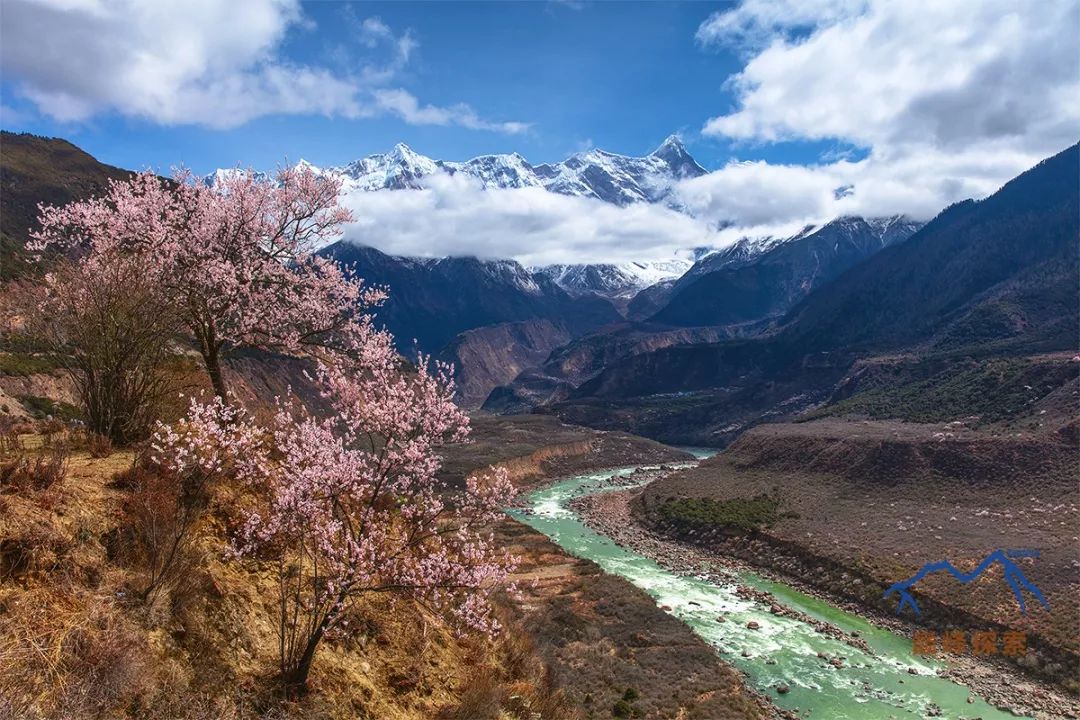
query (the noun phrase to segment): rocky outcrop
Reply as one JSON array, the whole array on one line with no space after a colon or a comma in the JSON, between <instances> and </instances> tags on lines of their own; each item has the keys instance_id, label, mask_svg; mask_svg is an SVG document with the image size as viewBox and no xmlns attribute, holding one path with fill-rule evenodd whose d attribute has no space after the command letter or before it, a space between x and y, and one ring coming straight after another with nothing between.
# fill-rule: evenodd
<instances>
[{"instance_id":1,"label":"rocky outcrop","mask_svg":"<svg viewBox=\"0 0 1080 720\"><path fill-rule=\"evenodd\" d=\"M441 359L454 365L459 402L464 408L472 409L480 406L494 387L508 383L524 370L542 363L554 349L570 341L571 335L565 328L546 319L538 319L493 325L467 331L458 335L440 354Z\"/></svg>"},{"instance_id":2,"label":"rocky outcrop","mask_svg":"<svg viewBox=\"0 0 1080 720\"><path fill-rule=\"evenodd\" d=\"M488 411L503 413L527 412L532 408L566 399L575 388L601 371L607 366L622 359L672 346L712 342L731 335L725 328L673 328L637 323L621 323L610 325L571 341L553 351L546 361L519 374L503 387L497 387L483 404Z\"/></svg>"}]
</instances>

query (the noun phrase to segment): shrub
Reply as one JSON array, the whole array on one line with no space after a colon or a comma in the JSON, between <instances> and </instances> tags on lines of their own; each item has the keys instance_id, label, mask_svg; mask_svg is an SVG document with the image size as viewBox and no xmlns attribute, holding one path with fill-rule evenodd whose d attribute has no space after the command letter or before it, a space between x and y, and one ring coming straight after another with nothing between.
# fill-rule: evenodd
<instances>
[{"instance_id":1,"label":"shrub","mask_svg":"<svg viewBox=\"0 0 1080 720\"><path fill-rule=\"evenodd\" d=\"M22 454L0 464L0 490L7 489L16 492L38 492L48 490L62 483L67 473L70 455L66 448L58 447L33 457Z\"/></svg>"},{"instance_id":2,"label":"shrub","mask_svg":"<svg viewBox=\"0 0 1080 720\"><path fill-rule=\"evenodd\" d=\"M109 437L95 433L89 433L87 439L87 448L91 457L100 459L109 457L113 451L113 445L112 441Z\"/></svg>"},{"instance_id":3,"label":"shrub","mask_svg":"<svg viewBox=\"0 0 1080 720\"><path fill-rule=\"evenodd\" d=\"M633 718L635 713L633 706L624 699L619 699L614 705L612 709L612 716L616 718Z\"/></svg>"},{"instance_id":4,"label":"shrub","mask_svg":"<svg viewBox=\"0 0 1080 720\"><path fill-rule=\"evenodd\" d=\"M183 475L137 464L130 470L118 475L114 485L124 487L131 492L122 504L124 548L122 552L132 564L142 569L144 574L137 595L143 602L152 602L159 590L173 584L190 571L195 561L192 545L196 528L206 504L209 476L195 471Z\"/></svg>"},{"instance_id":5,"label":"shrub","mask_svg":"<svg viewBox=\"0 0 1080 720\"><path fill-rule=\"evenodd\" d=\"M29 332L49 343L54 355L64 359L63 364L73 383L84 410L88 429L121 445L147 437L156 418L156 405L171 389L167 376L161 369L171 352L172 340L177 332L178 320L144 269L136 262L121 258L109 258L96 263L63 262L50 276L48 292L31 317Z\"/></svg>"},{"instance_id":6,"label":"shrub","mask_svg":"<svg viewBox=\"0 0 1080 720\"><path fill-rule=\"evenodd\" d=\"M729 500L719 501L707 498L686 498L669 500L659 507L659 513L662 520L681 529L723 529L747 532L772 523L781 518L778 500L767 495L763 494L752 498L736 498Z\"/></svg>"}]
</instances>

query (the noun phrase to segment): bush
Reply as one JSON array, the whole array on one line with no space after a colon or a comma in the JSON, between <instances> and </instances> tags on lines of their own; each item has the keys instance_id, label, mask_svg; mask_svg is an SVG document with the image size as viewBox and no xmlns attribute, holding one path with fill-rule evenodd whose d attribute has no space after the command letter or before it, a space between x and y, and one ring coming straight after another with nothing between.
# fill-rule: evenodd
<instances>
[{"instance_id":1,"label":"bush","mask_svg":"<svg viewBox=\"0 0 1080 720\"><path fill-rule=\"evenodd\" d=\"M94 458L100 459L109 457L113 451L113 445L111 439L106 436L94 433L89 433L87 439L87 448L90 455Z\"/></svg>"},{"instance_id":2,"label":"bush","mask_svg":"<svg viewBox=\"0 0 1080 720\"><path fill-rule=\"evenodd\" d=\"M51 449L46 453L32 457L22 454L0 464L0 490L9 490L15 492L39 492L48 490L62 483L67 473L69 461L69 452L64 448L60 447Z\"/></svg>"},{"instance_id":3,"label":"bush","mask_svg":"<svg viewBox=\"0 0 1080 720\"><path fill-rule=\"evenodd\" d=\"M143 601L151 603L159 590L172 585L188 574L196 559L192 547L196 527L206 503L207 478L203 476L186 477L157 468L138 465L116 476L114 486L126 488L131 492L122 504L124 546L121 552L131 564L142 569L144 576L137 593Z\"/></svg>"},{"instance_id":4,"label":"bush","mask_svg":"<svg viewBox=\"0 0 1080 720\"><path fill-rule=\"evenodd\" d=\"M612 715L616 718L632 718L635 714L634 708L626 700L620 699L614 705L612 709Z\"/></svg>"},{"instance_id":5,"label":"bush","mask_svg":"<svg viewBox=\"0 0 1080 720\"><path fill-rule=\"evenodd\" d=\"M662 520L681 529L723 529L747 532L772 523L781 518L778 500L765 494L750 498L738 498L722 501L705 498L688 498L668 500L658 509Z\"/></svg>"},{"instance_id":6,"label":"bush","mask_svg":"<svg viewBox=\"0 0 1080 720\"><path fill-rule=\"evenodd\" d=\"M171 390L171 382L162 369L170 355L177 326L176 318L160 291L138 265L120 258L114 258L91 267L65 262L53 273L49 293L33 314L28 332L49 345L54 356L63 359L63 365L74 384L85 413L85 419L90 431L105 436L120 446L148 437L157 416L157 405Z\"/></svg>"}]
</instances>

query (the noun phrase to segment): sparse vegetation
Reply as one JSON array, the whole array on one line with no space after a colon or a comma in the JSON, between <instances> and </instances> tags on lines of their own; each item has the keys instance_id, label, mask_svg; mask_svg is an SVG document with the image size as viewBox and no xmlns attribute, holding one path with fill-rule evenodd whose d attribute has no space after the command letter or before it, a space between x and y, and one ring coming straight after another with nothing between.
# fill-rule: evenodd
<instances>
[{"instance_id":1,"label":"sparse vegetation","mask_svg":"<svg viewBox=\"0 0 1080 720\"><path fill-rule=\"evenodd\" d=\"M141 601L152 603L159 590L173 583L194 569L196 559L192 546L198 523L209 500L208 488L210 477L205 473L196 471L182 475L144 464L135 466L117 479L129 492L121 505L122 523L120 530L124 557L143 574L136 590Z\"/></svg>"},{"instance_id":2,"label":"sparse vegetation","mask_svg":"<svg viewBox=\"0 0 1080 720\"><path fill-rule=\"evenodd\" d=\"M0 357L0 375L19 376L28 376L52 372L63 367L63 362L51 354L45 354L10 352L1 352Z\"/></svg>"},{"instance_id":3,"label":"sparse vegetation","mask_svg":"<svg viewBox=\"0 0 1080 720\"><path fill-rule=\"evenodd\" d=\"M941 422L971 417L980 425L993 424L1022 414L1035 402L1080 376L1078 365L1064 362L1036 362L1023 358L1004 358L992 360L942 363L929 360L909 366L895 365L891 371L878 371L862 390L849 397L808 414L804 419L851 414L882 418L894 418L923 423Z\"/></svg>"},{"instance_id":4,"label":"sparse vegetation","mask_svg":"<svg viewBox=\"0 0 1080 720\"><path fill-rule=\"evenodd\" d=\"M49 490L62 483L67 474L70 454L65 447L57 447L40 454L32 455L22 454L0 464L0 491L25 492L40 492Z\"/></svg>"},{"instance_id":5,"label":"sparse vegetation","mask_svg":"<svg viewBox=\"0 0 1080 720\"><path fill-rule=\"evenodd\" d=\"M61 421L68 422L82 419L85 415L81 409L65 401L51 399L46 397L30 395L22 395L17 398L31 416L38 419L52 418Z\"/></svg>"}]
</instances>

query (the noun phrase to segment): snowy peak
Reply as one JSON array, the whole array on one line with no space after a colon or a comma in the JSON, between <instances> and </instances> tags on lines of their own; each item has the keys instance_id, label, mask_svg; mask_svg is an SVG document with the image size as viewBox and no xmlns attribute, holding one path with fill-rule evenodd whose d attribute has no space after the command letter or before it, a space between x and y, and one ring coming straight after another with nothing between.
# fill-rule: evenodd
<instances>
[{"instance_id":1,"label":"snowy peak","mask_svg":"<svg viewBox=\"0 0 1080 720\"><path fill-rule=\"evenodd\" d=\"M417 153L403 143L399 143L388 153L369 156L353 162L343 167L329 168L326 172L342 176L347 190L370 191L384 189L418 189L422 187L422 180L438 170L436 163L431 159Z\"/></svg>"},{"instance_id":2,"label":"snowy peak","mask_svg":"<svg viewBox=\"0 0 1080 720\"><path fill-rule=\"evenodd\" d=\"M715 271L723 267L735 267L756 262L758 258L779 247L792 245L800 241L817 241L823 246L830 245L835 249L844 244L874 251L904 240L914 234L923 224L901 215L886 217L865 218L856 216L843 216L820 225L807 225L793 235L785 237L770 236L742 237L734 243L718 250L700 255L696 263L685 274L686 280Z\"/></svg>"},{"instance_id":3,"label":"snowy peak","mask_svg":"<svg viewBox=\"0 0 1080 720\"><path fill-rule=\"evenodd\" d=\"M698 164L688 152L679 136L674 134L668 137L649 157L656 158L664 162L668 167L673 177L681 178L697 177L706 174L706 170Z\"/></svg>"},{"instance_id":4,"label":"snowy peak","mask_svg":"<svg viewBox=\"0 0 1080 720\"><path fill-rule=\"evenodd\" d=\"M640 290L660 282L681 277L693 264L692 258L677 256L666 260L652 261L638 261L616 264L559 264L533 268L535 274L548 278L572 295L592 293L611 298L630 298Z\"/></svg>"},{"instance_id":5,"label":"snowy peak","mask_svg":"<svg viewBox=\"0 0 1080 720\"><path fill-rule=\"evenodd\" d=\"M704 174L705 170L692 159L678 135L671 135L653 152L643 157L631 157L599 150L576 153L560 163L533 165L518 153L482 155L465 161L436 160L418 153L404 143L397 144L388 152L371 155L341 166L314 171L341 177L346 193L425 188L434 174L462 175L475 179L486 189L540 188L560 194L596 199L622 206L640 202L657 202L677 207L672 199L671 186L675 181ZM231 170L219 170L205 178L210 182Z\"/></svg>"},{"instance_id":6,"label":"snowy peak","mask_svg":"<svg viewBox=\"0 0 1080 720\"><path fill-rule=\"evenodd\" d=\"M459 173L478 179L484 188L506 188L543 187L534 169L520 154L514 153L507 155L483 155L464 162L440 161L436 163L438 167L452 175Z\"/></svg>"}]
</instances>

